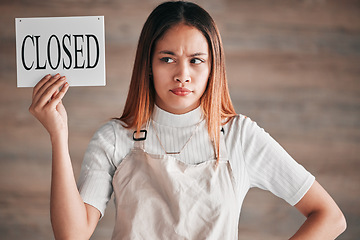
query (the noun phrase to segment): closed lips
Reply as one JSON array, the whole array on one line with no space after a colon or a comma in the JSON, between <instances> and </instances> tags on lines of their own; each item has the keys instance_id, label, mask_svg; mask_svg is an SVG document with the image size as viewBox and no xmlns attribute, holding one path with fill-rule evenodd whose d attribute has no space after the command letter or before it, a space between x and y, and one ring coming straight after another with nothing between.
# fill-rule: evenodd
<instances>
[{"instance_id":1,"label":"closed lips","mask_svg":"<svg viewBox=\"0 0 360 240\"><path fill-rule=\"evenodd\" d=\"M186 88L173 88L175 89L171 89L170 91L177 95L186 95L192 92L192 91Z\"/></svg>"}]
</instances>

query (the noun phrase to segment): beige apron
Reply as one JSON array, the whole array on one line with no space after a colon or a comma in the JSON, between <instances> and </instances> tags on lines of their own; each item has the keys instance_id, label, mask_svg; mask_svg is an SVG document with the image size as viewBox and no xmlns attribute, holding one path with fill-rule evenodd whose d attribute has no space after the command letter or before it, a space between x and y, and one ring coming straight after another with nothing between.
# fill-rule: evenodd
<instances>
[{"instance_id":1,"label":"beige apron","mask_svg":"<svg viewBox=\"0 0 360 240\"><path fill-rule=\"evenodd\" d=\"M151 240L160 239L192 239L196 240L211 239L233 240L238 239L238 224L240 208L240 202L235 192L235 184L230 164L226 156L226 147L221 133L220 160L218 167L214 167L216 160L211 160L195 165L186 164L170 156L149 154L144 151L144 141L135 141L134 147L118 166L113 178L113 185L115 196L115 203L117 212L115 226L112 239L147 239Z\"/></svg>"}]
</instances>

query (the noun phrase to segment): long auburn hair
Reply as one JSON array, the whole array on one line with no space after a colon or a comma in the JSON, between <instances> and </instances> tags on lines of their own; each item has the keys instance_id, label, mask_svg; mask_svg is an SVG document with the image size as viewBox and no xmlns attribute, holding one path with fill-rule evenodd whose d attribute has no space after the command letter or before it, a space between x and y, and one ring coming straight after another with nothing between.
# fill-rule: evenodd
<instances>
[{"instance_id":1,"label":"long auburn hair","mask_svg":"<svg viewBox=\"0 0 360 240\"><path fill-rule=\"evenodd\" d=\"M213 144L217 161L219 160L220 130L221 126L231 120L236 114L229 95L225 67L225 63L224 52L220 35L217 27L214 21L208 13L202 8L194 3L181 1L167 2L161 4L153 10L147 19L142 29L139 40L130 85L129 90L122 116L119 119L124 123L126 128L132 128L139 132L142 126L147 123L151 116L154 108L156 94L151 75L151 61L154 48L156 43L165 33L171 27L181 23L197 28L206 38L209 48L211 60L211 69L206 89L200 100L200 104L207 122L208 133Z\"/></svg>"}]
</instances>

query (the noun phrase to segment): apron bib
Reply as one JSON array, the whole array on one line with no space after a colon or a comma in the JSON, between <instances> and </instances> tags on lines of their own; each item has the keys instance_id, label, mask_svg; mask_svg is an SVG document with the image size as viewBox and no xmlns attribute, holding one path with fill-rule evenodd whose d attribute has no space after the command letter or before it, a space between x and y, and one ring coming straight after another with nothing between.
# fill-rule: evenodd
<instances>
[{"instance_id":1,"label":"apron bib","mask_svg":"<svg viewBox=\"0 0 360 240\"><path fill-rule=\"evenodd\" d=\"M222 160L226 154L225 142L221 133L220 156L219 165L215 167L216 160L211 160L195 165L187 164L167 155L157 155L146 153L144 149L145 138L140 141L135 141L134 147L118 166L113 178L113 185L115 197L116 215L116 221L112 239L172 239L176 240L191 239L197 240L208 239L216 239L233 240L238 238L239 202L235 192L234 180L229 160Z\"/></svg>"}]
</instances>

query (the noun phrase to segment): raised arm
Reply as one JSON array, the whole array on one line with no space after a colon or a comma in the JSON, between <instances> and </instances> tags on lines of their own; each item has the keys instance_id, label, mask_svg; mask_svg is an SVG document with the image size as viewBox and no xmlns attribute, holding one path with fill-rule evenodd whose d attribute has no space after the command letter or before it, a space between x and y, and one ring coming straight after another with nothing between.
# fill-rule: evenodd
<instances>
[{"instance_id":1,"label":"raised arm","mask_svg":"<svg viewBox=\"0 0 360 240\"><path fill-rule=\"evenodd\" d=\"M95 208L84 203L78 191L75 180L68 147L68 133L67 116L66 111L62 103L62 99L66 93L69 87L65 77L58 74L54 76L48 75L43 78L33 89L32 102L29 111L39 120L49 133L52 146L52 165L51 194L50 205L51 221L54 233L56 239L89 239L93 232L96 226L100 216L100 212Z\"/></svg>"},{"instance_id":2,"label":"raised arm","mask_svg":"<svg viewBox=\"0 0 360 240\"><path fill-rule=\"evenodd\" d=\"M300 239L306 239L310 240L314 239L334 239L340 235L346 228L346 221L344 216L341 211L337 205L331 197L322 187L316 180L312 186L302 199L294 206L308 219L304 223L292 238L290 238L291 240Z\"/></svg>"}]
</instances>

